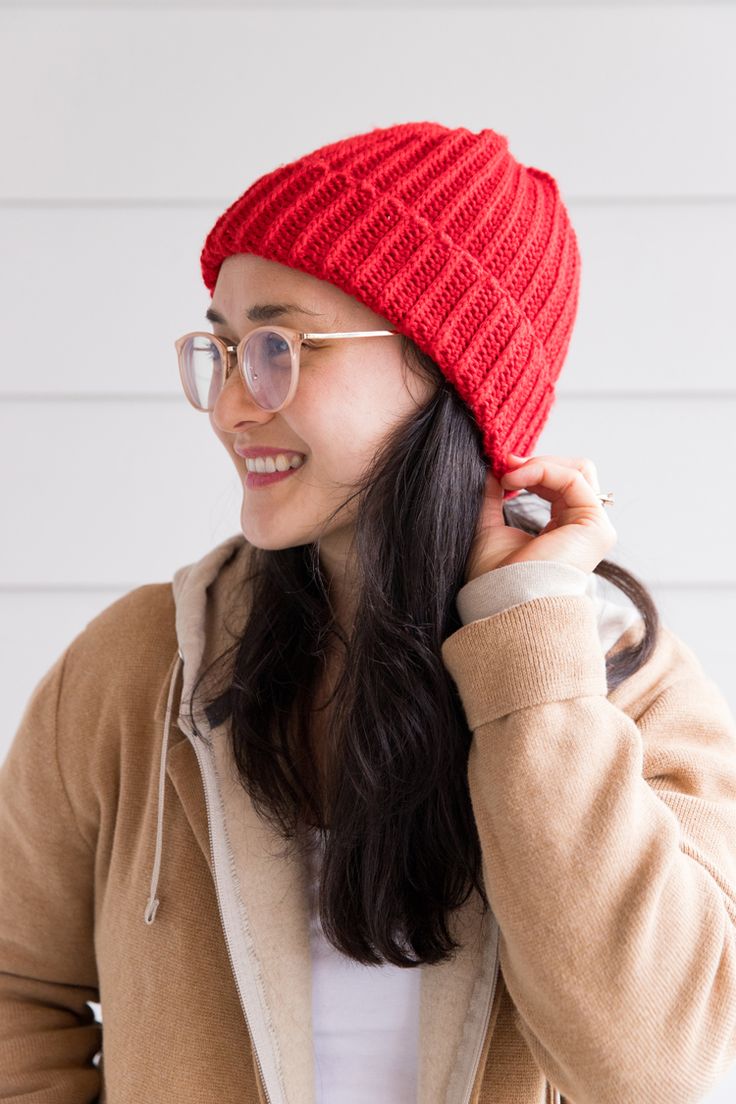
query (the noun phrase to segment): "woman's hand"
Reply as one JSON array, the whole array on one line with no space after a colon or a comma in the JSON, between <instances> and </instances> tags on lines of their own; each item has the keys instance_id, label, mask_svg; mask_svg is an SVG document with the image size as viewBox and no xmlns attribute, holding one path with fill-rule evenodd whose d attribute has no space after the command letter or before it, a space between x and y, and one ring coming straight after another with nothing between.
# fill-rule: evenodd
<instances>
[{"instance_id":1,"label":"woman's hand","mask_svg":"<svg viewBox=\"0 0 736 1104\"><path fill-rule=\"evenodd\" d=\"M564 562L590 573L602 561L618 539L606 509L596 496L600 492L595 465L590 459L547 456L524 458L509 453L507 459L509 469L498 482L488 470L485 496L471 550L466 564L465 583L491 570L514 563L536 560ZM504 490L524 489L551 502L551 520L536 537L505 523L502 506Z\"/></svg>"}]
</instances>

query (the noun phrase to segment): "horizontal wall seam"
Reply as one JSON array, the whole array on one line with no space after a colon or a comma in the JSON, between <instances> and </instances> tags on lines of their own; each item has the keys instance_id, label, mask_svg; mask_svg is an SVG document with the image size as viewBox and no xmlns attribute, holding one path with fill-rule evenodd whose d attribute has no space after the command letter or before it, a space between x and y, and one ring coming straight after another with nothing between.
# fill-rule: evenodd
<instances>
[{"instance_id":1,"label":"horizontal wall seam","mask_svg":"<svg viewBox=\"0 0 736 1104\"><path fill-rule=\"evenodd\" d=\"M698 391L676 390L633 391L564 389L560 386L556 392L556 403L571 401L652 401L685 402L717 400L721 401L736 400L736 388L727 390L703 389ZM60 393L41 392L35 393L14 393L0 394L0 405L50 403L118 403L122 402L143 403L153 402L178 404L183 407L186 399L175 391L163 393L142 393L138 392L116 393L112 392Z\"/></svg>"},{"instance_id":2,"label":"horizontal wall seam","mask_svg":"<svg viewBox=\"0 0 736 1104\"><path fill-rule=\"evenodd\" d=\"M20 209L139 209L224 208L232 199L221 197L127 197L121 196L105 197L83 196L65 197L38 197L6 196L0 198L0 210L4 208L15 210ZM685 205L736 205L736 193L665 194L661 193L639 194L578 194L568 189L565 194L565 202L570 206L611 206L664 205L670 206Z\"/></svg>"}]
</instances>

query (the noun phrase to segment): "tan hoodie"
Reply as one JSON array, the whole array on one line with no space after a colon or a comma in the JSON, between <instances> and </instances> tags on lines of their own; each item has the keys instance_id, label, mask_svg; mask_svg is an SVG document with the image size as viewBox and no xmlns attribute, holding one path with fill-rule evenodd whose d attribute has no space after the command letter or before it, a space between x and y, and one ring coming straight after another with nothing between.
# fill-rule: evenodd
<instances>
[{"instance_id":1,"label":"tan hoodie","mask_svg":"<svg viewBox=\"0 0 736 1104\"><path fill-rule=\"evenodd\" d=\"M457 597L464 624L441 648L473 731L467 775L482 848L484 884L493 910L484 916L476 892L450 919L450 930L463 947L451 962L422 968L417 1102L428 1104L695 1104L721 1079L736 1055L736 722L723 696L690 649L665 626L655 653L638 673L607 695L604 656L641 637L644 623L633 611L604 598L599 580L562 564L518 564L473 580ZM173 582L138 587L103 611L76 637L35 687L0 773L0 1100L37 1104L201 1104L314 1104L307 872L299 859L283 857L279 838L257 816L228 756L225 725L212 728L199 708L194 719L209 745L196 737L187 720L197 670L231 643L223 622L237 601L251 548L239 533L175 574ZM102 1008L103 1029L88 1001Z\"/></svg>"}]
</instances>

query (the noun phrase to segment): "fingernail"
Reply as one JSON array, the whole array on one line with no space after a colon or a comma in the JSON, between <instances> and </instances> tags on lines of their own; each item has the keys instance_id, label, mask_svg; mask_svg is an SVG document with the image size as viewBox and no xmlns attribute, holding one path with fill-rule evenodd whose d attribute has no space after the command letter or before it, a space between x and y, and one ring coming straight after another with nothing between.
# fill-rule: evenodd
<instances>
[{"instance_id":1,"label":"fingernail","mask_svg":"<svg viewBox=\"0 0 736 1104\"><path fill-rule=\"evenodd\" d=\"M511 460L525 461L531 457L525 456L521 456L523 455L513 453L509 451L508 456Z\"/></svg>"}]
</instances>

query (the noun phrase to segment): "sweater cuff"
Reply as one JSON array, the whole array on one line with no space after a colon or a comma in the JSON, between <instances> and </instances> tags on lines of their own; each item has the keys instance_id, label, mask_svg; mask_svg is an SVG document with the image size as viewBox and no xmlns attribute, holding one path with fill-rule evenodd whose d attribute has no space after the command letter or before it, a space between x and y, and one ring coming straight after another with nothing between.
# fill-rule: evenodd
<instances>
[{"instance_id":1,"label":"sweater cuff","mask_svg":"<svg viewBox=\"0 0 736 1104\"><path fill-rule=\"evenodd\" d=\"M471 622L451 634L440 647L443 661L456 684L471 731L517 710L580 697L607 695L606 658L600 643L595 603L586 595L541 597L502 611L498 615Z\"/></svg>"},{"instance_id":2,"label":"sweater cuff","mask_svg":"<svg viewBox=\"0 0 736 1104\"><path fill-rule=\"evenodd\" d=\"M456 598L457 609L463 624L491 616L505 609L538 597L558 595L580 595L590 592L591 584L595 585L595 576L569 564L558 561L540 561L519 562L491 570L465 584L458 592Z\"/></svg>"}]
</instances>

